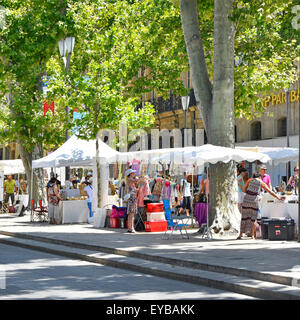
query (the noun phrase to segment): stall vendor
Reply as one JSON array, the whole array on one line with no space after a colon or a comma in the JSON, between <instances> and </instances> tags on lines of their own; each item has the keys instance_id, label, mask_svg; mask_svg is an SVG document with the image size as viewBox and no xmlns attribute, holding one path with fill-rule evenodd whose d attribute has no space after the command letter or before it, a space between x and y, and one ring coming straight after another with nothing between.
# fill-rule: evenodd
<instances>
[{"instance_id":1,"label":"stall vendor","mask_svg":"<svg viewBox=\"0 0 300 320\"><path fill-rule=\"evenodd\" d=\"M295 190L298 182L299 180L299 167L296 166L294 169L294 175L290 177L290 178L287 184L287 189Z\"/></svg>"},{"instance_id":2,"label":"stall vendor","mask_svg":"<svg viewBox=\"0 0 300 320\"><path fill-rule=\"evenodd\" d=\"M4 186L4 196L5 194L4 202L6 205L9 201L9 197L11 200L13 206L14 203L14 199L15 201L14 194L15 193L17 193L16 181L13 179L11 175L9 175L7 180L5 181Z\"/></svg>"},{"instance_id":3,"label":"stall vendor","mask_svg":"<svg viewBox=\"0 0 300 320\"><path fill-rule=\"evenodd\" d=\"M268 188L272 190L271 180L270 175L266 174L267 168L265 165L261 165L259 171L261 180L268 186Z\"/></svg>"},{"instance_id":4,"label":"stall vendor","mask_svg":"<svg viewBox=\"0 0 300 320\"><path fill-rule=\"evenodd\" d=\"M83 190L84 190L85 195L89 196L88 197L87 203L89 211L89 217L88 222L91 223L93 222L93 216L92 205L93 193L92 182L91 177L89 180L85 182L86 185Z\"/></svg>"}]
</instances>

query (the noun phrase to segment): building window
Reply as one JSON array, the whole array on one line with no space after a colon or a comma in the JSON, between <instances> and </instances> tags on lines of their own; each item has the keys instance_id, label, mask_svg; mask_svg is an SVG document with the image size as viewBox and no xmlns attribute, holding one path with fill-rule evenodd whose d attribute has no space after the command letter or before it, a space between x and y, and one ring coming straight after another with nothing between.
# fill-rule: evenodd
<instances>
[{"instance_id":1,"label":"building window","mask_svg":"<svg viewBox=\"0 0 300 320\"><path fill-rule=\"evenodd\" d=\"M251 140L261 140L262 137L261 132L261 122L259 121L257 121L251 124Z\"/></svg>"},{"instance_id":2,"label":"building window","mask_svg":"<svg viewBox=\"0 0 300 320\"><path fill-rule=\"evenodd\" d=\"M235 124L234 129L234 135L235 143L237 143L237 127Z\"/></svg>"},{"instance_id":3,"label":"building window","mask_svg":"<svg viewBox=\"0 0 300 320\"><path fill-rule=\"evenodd\" d=\"M204 131L204 144L208 144L208 139L207 134L205 129Z\"/></svg>"},{"instance_id":4,"label":"building window","mask_svg":"<svg viewBox=\"0 0 300 320\"><path fill-rule=\"evenodd\" d=\"M285 116L284 118L278 119L277 122L277 136L279 137L288 135L287 134L287 119Z\"/></svg>"},{"instance_id":5,"label":"building window","mask_svg":"<svg viewBox=\"0 0 300 320\"><path fill-rule=\"evenodd\" d=\"M9 160L10 158L10 150L7 146L7 148L5 148L6 152L6 160Z\"/></svg>"},{"instance_id":6,"label":"building window","mask_svg":"<svg viewBox=\"0 0 300 320\"><path fill-rule=\"evenodd\" d=\"M0 160L3 160L3 149L1 147L0 152Z\"/></svg>"}]
</instances>

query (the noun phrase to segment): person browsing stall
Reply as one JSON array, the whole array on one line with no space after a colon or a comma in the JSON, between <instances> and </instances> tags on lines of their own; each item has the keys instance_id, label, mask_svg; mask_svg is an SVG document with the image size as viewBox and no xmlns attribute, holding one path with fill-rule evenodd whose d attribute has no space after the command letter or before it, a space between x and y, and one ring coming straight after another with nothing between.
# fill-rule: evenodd
<instances>
[{"instance_id":1,"label":"person browsing stall","mask_svg":"<svg viewBox=\"0 0 300 320\"><path fill-rule=\"evenodd\" d=\"M257 219L259 208L259 198L262 188L275 198L281 201L285 200L285 197L279 196L270 189L267 184L262 181L260 173L255 172L252 177L246 182L243 188L243 191L245 194L242 205L241 216L241 222L240 233L237 239L241 239L243 234L244 233L250 235L253 240L255 238L255 234Z\"/></svg>"},{"instance_id":2,"label":"person browsing stall","mask_svg":"<svg viewBox=\"0 0 300 320\"><path fill-rule=\"evenodd\" d=\"M134 233L136 232L134 228L134 218L137 213L137 190L138 192L137 185L137 181L135 175L136 171L132 169L128 169L125 173L125 174L127 178L126 185L127 183L127 191L129 195L129 196L127 204L128 226L128 232L130 233Z\"/></svg>"},{"instance_id":3,"label":"person browsing stall","mask_svg":"<svg viewBox=\"0 0 300 320\"><path fill-rule=\"evenodd\" d=\"M189 212L191 211L191 185L187 180L187 174L185 171L184 175L184 179L181 180L181 186L180 190L182 195L183 195L183 206L180 210L179 215L185 208L186 212L186 215L189 216Z\"/></svg>"},{"instance_id":4,"label":"person browsing stall","mask_svg":"<svg viewBox=\"0 0 300 320\"><path fill-rule=\"evenodd\" d=\"M47 192L48 192L47 196L48 200L48 206L49 224L61 224L61 218L59 210L59 202L63 200L62 199L60 195L59 190L57 186L57 179L54 177L52 177L49 182L49 186Z\"/></svg>"},{"instance_id":5,"label":"person browsing stall","mask_svg":"<svg viewBox=\"0 0 300 320\"><path fill-rule=\"evenodd\" d=\"M243 168L241 168L240 167L239 172L240 173L237 178L238 182L238 206L240 213L242 209L242 205L244 196L243 188L248 179L248 174L247 169Z\"/></svg>"}]
</instances>

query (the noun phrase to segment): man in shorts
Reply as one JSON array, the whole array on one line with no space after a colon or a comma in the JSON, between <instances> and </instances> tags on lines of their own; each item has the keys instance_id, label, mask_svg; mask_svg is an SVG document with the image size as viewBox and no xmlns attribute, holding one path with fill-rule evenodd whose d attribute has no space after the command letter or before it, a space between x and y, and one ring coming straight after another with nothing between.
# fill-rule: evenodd
<instances>
[{"instance_id":1,"label":"man in shorts","mask_svg":"<svg viewBox=\"0 0 300 320\"><path fill-rule=\"evenodd\" d=\"M9 175L7 180L5 181L4 186L4 192L5 196L4 201L5 204L8 204L9 200L10 197L13 206L15 198L14 195L14 193L17 193L16 181L13 179L11 175Z\"/></svg>"},{"instance_id":2,"label":"man in shorts","mask_svg":"<svg viewBox=\"0 0 300 320\"><path fill-rule=\"evenodd\" d=\"M181 180L181 186L180 190L183 197L183 205L179 212L181 215L181 212L185 209L187 217L188 215L189 217L189 213L191 210L191 185L187 180L187 175L185 171L184 175L184 179Z\"/></svg>"}]
</instances>

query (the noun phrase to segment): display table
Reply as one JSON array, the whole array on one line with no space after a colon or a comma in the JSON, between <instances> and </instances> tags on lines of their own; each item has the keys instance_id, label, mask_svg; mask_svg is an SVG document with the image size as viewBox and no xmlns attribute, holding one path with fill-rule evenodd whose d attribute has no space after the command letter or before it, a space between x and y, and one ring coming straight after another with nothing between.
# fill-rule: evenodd
<instances>
[{"instance_id":1,"label":"display table","mask_svg":"<svg viewBox=\"0 0 300 320\"><path fill-rule=\"evenodd\" d=\"M261 204L261 217L276 218L281 218L288 217L294 219L295 222L298 226L298 203L289 203L288 201L297 199L297 196L286 196L286 200L283 202L281 202L270 195L267 195L263 194ZM273 202L267 202L269 201L275 201Z\"/></svg>"},{"instance_id":2,"label":"display table","mask_svg":"<svg viewBox=\"0 0 300 320\"><path fill-rule=\"evenodd\" d=\"M21 194L23 195L18 195L16 196L16 200L19 200L23 204L25 208L28 206L29 196L28 194Z\"/></svg>"},{"instance_id":3,"label":"display table","mask_svg":"<svg viewBox=\"0 0 300 320\"><path fill-rule=\"evenodd\" d=\"M202 224L206 224L207 222L207 204L205 203L196 203L195 206L194 212L194 216L199 225L200 228Z\"/></svg>"},{"instance_id":4,"label":"display table","mask_svg":"<svg viewBox=\"0 0 300 320\"><path fill-rule=\"evenodd\" d=\"M62 224L73 223L88 223L89 211L87 204L87 200L67 200L65 201L60 202L60 210L62 217Z\"/></svg>"}]
</instances>

